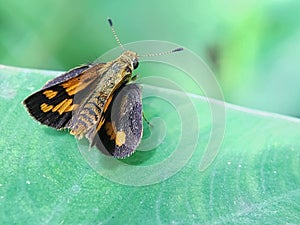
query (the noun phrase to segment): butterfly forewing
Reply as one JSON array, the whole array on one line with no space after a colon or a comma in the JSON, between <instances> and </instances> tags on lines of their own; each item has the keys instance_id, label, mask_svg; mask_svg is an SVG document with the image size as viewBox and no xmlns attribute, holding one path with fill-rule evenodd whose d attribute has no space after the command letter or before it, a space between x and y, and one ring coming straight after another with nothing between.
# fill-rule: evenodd
<instances>
[{"instance_id":1,"label":"butterfly forewing","mask_svg":"<svg viewBox=\"0 0 300 225\"><path fill-rule=\"evenodd\" d=\"M86 99L83 97L74 99L75 94L81 95L86 94L91 92L96 82L94 82L98 76L96 73L87 73L87 71L90 67L90 65L85 65L71 70L64 74L50 81L39 91L33 94L26 98L23 102L31 116L32 116L41 123L57 129L67 128L70 120L80 104L82 104L79 100ZM105 64L99 64L98 67L101 67Z\"/></svg>"}]
</instances>

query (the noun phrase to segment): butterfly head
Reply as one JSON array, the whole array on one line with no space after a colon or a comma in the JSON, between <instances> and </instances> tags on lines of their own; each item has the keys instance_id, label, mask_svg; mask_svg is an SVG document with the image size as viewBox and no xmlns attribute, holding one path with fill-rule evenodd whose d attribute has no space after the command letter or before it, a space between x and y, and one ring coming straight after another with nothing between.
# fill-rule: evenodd
<instances>
[{"instance_id":1,"label":"butterfly head","mask_svg":"<svg viewBox=\"0 0 300 225\"><path fill-rule=\"evenodd\" d=\"M129 64L132 70L133 70L137 68L139 64L138 57L137 53L136 53L132 51L126 51L119 57L123 59L121 60L124 61L128 66Z\"/></svg>"}]
</instances>

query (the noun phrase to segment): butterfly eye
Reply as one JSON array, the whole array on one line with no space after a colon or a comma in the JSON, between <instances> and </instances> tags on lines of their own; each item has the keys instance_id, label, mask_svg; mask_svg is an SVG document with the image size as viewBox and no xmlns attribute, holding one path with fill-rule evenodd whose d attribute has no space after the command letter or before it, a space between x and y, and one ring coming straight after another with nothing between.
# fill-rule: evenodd
<instances>
[{"instance_id":1,"label":"butterfly eye","mask_svg":"<svg viewBox=\"0 0 300 225\"><path fill-rule=\"evenodd\" d=\"M128 67L125 68L126 73L131 74L132 72L132 70Z\"/></svg>"},{"instance_id":2,"label":"butterfly eye","mask_svg":"<svg viewBox=\"0 0 300 225\"><path fill-rule=\"evenodd\" d=\"M138 67L139 63L138 61L133 61L133 68L136 69Z\"/></svg>"}]
</instances>

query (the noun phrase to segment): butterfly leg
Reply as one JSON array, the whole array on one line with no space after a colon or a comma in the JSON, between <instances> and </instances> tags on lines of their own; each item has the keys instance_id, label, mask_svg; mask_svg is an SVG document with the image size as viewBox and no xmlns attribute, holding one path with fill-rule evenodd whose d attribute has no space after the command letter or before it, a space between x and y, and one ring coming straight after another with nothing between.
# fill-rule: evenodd
<instances>
[{"instance_id":1,"label":"butterfly leg","mask_svg":"<svg viewBox=\"0 0 300 225\"><path fill-rule=\"evenodd\" d=\"M153 125L149 122L145 116L144 112L142 112L143 119L144 119L148 126L152 127Z\"/></svg>"}]
</instances>

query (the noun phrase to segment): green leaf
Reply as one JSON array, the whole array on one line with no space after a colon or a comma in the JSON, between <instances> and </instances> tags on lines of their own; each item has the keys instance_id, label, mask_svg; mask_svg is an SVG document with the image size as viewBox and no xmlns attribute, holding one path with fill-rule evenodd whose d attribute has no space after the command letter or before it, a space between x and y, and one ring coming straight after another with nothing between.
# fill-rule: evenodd
<instances>
[{"instance_id":1,"label":"green leaf","mask_svg":"<svg viewBox=\"0 0 300 225\"><path fill-rule=\"evenodd\" d=\"M67 131L59 131L40 125L30 117L21 103L24 98L41 87L45 82L59 73L55 72L23 69L0 66L1 136L0 142L1 156L0 189L0 224L7 224L294 224L299 223L300 181L300 120L294 118L243 108L225 103L226 115L226 127L222 147L212 153L208 146L212 129L211 106L223 104L217 101L209 101L197 95L186 95L193 104L176 106L170 102L157 99L153 96L143 100L145 114L152 122L153 128L145 126L144 141L157 131L161 132L162 142L150 151L139 151L127 159L118 161L104 156L96 150L86 151L84 140L78 143ZM145 91L151 90L180 98L181 94L168 89L144 86ZM197 120L190 118L185 128L185 120L178 111L188 109L196 111ZM168 169L163 166L146 171L146 169L171 159ZM222 122L214 127L222 136ZM164 122L157 122L154 118L162 118ZM155 169L160 169L158 173L150 173ZM157 129L165 124L166 129ZM150 180L159 177L157 181Z\"/></svg>"}]
</instances>

